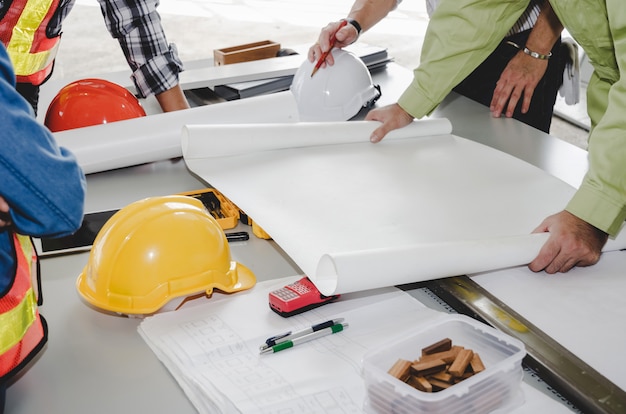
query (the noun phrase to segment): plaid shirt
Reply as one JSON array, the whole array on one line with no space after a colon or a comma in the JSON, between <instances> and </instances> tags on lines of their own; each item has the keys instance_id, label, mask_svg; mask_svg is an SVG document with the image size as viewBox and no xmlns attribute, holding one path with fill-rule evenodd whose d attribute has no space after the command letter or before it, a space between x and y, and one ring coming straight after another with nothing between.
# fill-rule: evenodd
<instances>
[{"instance_id":1,"label":"plaid shirt","mask_svg":"<svg viewBox=\"0 0 626 414\"><path fill-rule=\"evenodd\" d=\"M118 39L129 65L133 72L131 77L136 87L139 97L144 98L152 94L158 94L172 88L178 84L178 73L183 70L183 65L178 56L176 46L168 43L161 22L160 17L156 9L160 0L98 0L108 29L112 37Z\"/></svg>"}]
</instances>

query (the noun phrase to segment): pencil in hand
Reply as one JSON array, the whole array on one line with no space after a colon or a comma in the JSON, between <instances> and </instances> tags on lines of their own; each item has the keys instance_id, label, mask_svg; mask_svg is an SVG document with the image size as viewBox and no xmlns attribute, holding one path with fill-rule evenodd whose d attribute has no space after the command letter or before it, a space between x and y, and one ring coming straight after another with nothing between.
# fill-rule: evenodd
<instances>
[{"instance_id":1,"label":"pencil in hand","mask_svg":"<svg viewBox=\"0 0 626 414\"><path fill-rule=\"evenodd\" d=\"M334 47L337 39L336 38L336 33L348 23L347 20L342 20L337 30L333 36L330 46L328 50L322 54L320 58L316 64L311 74L312 78L318 70L325 61L328 56L331 52L331 51Z\"/></svg>"}]
</instances>

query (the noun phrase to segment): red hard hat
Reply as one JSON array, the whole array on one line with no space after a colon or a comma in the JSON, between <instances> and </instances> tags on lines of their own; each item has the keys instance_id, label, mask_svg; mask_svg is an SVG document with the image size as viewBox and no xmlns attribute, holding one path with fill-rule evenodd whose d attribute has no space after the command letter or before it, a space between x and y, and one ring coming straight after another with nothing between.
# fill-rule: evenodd
<instances>
[{"instance_id":1,"label":"red hard hat","mask_svg":"<svg viewBox=\"0 0 626 414\"><path fill-rule=\"evenodd\" d=\"M128 119L146 116L145 111L135 96L126 89L114 83L101 79L90 78L76 81L69 84L62 88L55 97L48 108L44 124L53 132L113 122Z\"/></svg>"}]
</instances>

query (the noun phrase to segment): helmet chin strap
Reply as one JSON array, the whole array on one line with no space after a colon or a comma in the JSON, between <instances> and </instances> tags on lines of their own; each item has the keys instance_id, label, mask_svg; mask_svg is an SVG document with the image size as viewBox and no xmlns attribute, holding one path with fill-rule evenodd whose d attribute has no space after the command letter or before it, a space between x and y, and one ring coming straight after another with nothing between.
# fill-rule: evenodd
<instances>
[{"instance_id":1,"label":"helmet chin strap","mask_svg":"<svg viewBox=\"0 0 626 414\"><path fill-rule=\"evenodd\" d=\"M155 313L163 313L168 312L175 311L179 309L188 302L201 298L205 298L208 296L205 290L201 290L203 291L184 297L177 297L172 299Z\"/></svg>"},{"instance_id":2,"label":"helmet chin strap","mask_svg":"<svg viewBox=\"0 0 626 414\"><path fill-rule=\"evenodd\" d=\"M374 97L365 104L364 107L369 108L373 106L378 100L382 95L381 89L380 85L376 85L376 84L372 86L376 89L377 93L375 97Z\"/></svg>"}]
</instances>

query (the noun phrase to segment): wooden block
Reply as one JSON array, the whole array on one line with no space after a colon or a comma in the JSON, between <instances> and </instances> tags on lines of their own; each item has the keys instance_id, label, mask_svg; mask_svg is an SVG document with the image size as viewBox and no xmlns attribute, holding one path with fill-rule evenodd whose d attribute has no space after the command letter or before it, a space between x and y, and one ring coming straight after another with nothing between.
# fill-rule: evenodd
<instances>
[{"instance_id":1,"label":"wooden block","mask_svg":"<svg viewBox=\"0 0 626 414\"><path fill-rule=\"evenodd\" d=\"M485 370L485 367L478 353L474 353L473 356L472 360L470 361L470 365L472 370L474 374L481 372Z\"/></svg>"},{"instance_id":2,"label":"wooden block","mask_svg":"<svg viewBox=\"0 0 626 414\"><path fill-rule=\"evenodd\" d=\"M413 362L405 360L399 358L389 370L388 373L396 378L400 379L401 381L405 382L409 379L410 375L410 369Z\"/></svg>"},{"instance_id":3,"label":"wooden block","mask_svg":"<svg viewBox=\"0 0 626 414\"><path fill-rule=\"evenodd\" d=\"M446 351L450 350L452 346L452 342L450 338L446 338L441 340L422 349L422 355L428 355L432 354Z\"/></svg>"},{"instance_id":4,"label":"wooden block","mask_svg":"<svg viewBox=\"0 0 626 414\"><path fill-rule=\"evenodd\" d=\"M448 373L446 372L440 372L433 374L428 377L429 380L434 379L441 381L447 382L448 383L452 383L454 377Z\"/></svg>"},{"instance_id":5,"label":"wooden block","mask_svg":"<svg viewBox=\"0 0 626 414\"><path fill-rule=\"evenodd\" d=\"M462 349L458 354L456 358L449 368L448 373L456 377L461 377L464 373L471 360L473 356L473 351L469 349Z\"/></svg>"},{"instance_id":6,"label":"wooden block","mask_svg":"<svg viewBox=\"0 0 626 414\"><path fill-rule=\"evenodd\" d=\"M440 371L445 370L446 366L445 361L438 359L422 362L418 362L411 365L411 371L412 375L417 376L425 376L433 374Z\"/></svg>"},{"instance_id":7,"label":"wooden block","mask_svg":"<svg viewBox=\"0 0 626 414\"><path fill-rule=\"evenodd\" d=\"M449 388L453 384L443 381L438 380L430 377L429 382L434 390L437 391Z\"/></svg>"},{"instance_id":8,"label":"wooden block","mask_svg":"<svg viewBox=\"0 0 626 414\"><path fill-rule=\"evenodd\" d=\"M468 378L486 369L479 355L471 350L458 345L453 345L449 337L423 348L421 357L413 362L399 359L388 372L392 375L402 380L416 389L425 392L436 392L441 391Z\"/></svg>"},{"instance_id":9,"label":"wooden block","mask_svg":"<svg viewBox=\"0 0 626 414\"><path fill-rule=\"evenodd\" d=\"M433 390L431 383L424 377L420 376L411 376L408 382L407 383L413 387L421 391L426 392L432 392Z\"/></svg>"},{"instance_id":10,"label":"wooden block","mask_svg":"<svg viewBox=\"0 0 626 414\"><path fill-rule=\"evenodd\" d=\"M214 50L214 64L215 66L251 61L276 57L277 53L280 49L280 44L269 40L263 41Z\"/></svg>"},{"instance_id":11,"label":"wooden block","mask_svg":"<svg viewBox=\"0 0 626 414\"><path fill-rule=\"evenodd\" d=\"M449 351L439 352L422 356L418 361L420 362L424 362L433 360L440 359L444 361L449 364L453 362L456 358L459 352L459 351L463 349L462 347L454 346Z\"/></svg>"},{"instance_id":12,"label":"wooden block","mask_svg":"<svg viewBox=\"0 0 626 414\"><path fill-rule=\"evenodd\" d=\"M470 371L472 370L467 370L462 376L458 377L454 377L453 382L454 384L459 383L475 375L475 374Z\"/></svg>"}]
</instances>

